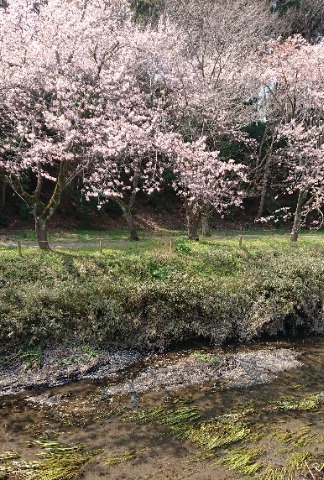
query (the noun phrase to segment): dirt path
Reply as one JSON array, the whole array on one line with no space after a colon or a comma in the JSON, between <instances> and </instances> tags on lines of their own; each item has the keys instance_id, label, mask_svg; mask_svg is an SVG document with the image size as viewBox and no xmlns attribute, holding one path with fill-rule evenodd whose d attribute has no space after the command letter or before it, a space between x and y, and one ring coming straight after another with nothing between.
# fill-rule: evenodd
<instances>
[{"instance_id":1,"label":"dirt path","mask_svg":"<svg viewBox=\"0 0 324 480\"><path fill-rule=\"evenodd\" d=\"M52 249L68 248L79 247L99 247L99 238L98 241L91 241L61 242L49 242ZM102 241L103 248L109 248L110 245L117 246L124 246L128 240L117 240L111 239ZM17 247L18 241L0 241L0 246L7 247ZM21 241L22 248L37 248L38 244L35 242Z\"/></svg>"}]
</instances>

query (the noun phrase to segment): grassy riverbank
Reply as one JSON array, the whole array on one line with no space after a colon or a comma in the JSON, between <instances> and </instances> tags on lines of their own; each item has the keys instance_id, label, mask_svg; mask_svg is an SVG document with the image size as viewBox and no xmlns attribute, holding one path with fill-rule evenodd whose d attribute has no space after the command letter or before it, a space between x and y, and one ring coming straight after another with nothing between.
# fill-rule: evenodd
<instances>
[{"instance_id":1,"label":"grassy riverbank","mask_svg":"<svg viewBox=\"0 0 324 480\"><path fill-rule=\"evenodd\" d=\"M19 257L14 247L0 246L0 341L8 347L25 348L72 341L94 345L146 349L162 349L189 338L204 338L212 342L219 343L232 340L247 341L264 335L295 334L301 331L323 334L324 330L324 238L322 234L302 236L297 245L291 245L287 235L253 232L244 236L242 246L238 242L238 233L222 233L198 244L179 238L171 244L169 236L157 237L145 236L141 242L135 243L128 242L123 231L111 236L104 235L100 232L55 235L60 245L48 254L33 248L23 248L23 256ZM96 243L99 236L104 239L104 248L101 254ZM86 243L80 247L72 243L80 240ZM27 233L19 237L33 240Z\"/></svg>"}]
</instances>

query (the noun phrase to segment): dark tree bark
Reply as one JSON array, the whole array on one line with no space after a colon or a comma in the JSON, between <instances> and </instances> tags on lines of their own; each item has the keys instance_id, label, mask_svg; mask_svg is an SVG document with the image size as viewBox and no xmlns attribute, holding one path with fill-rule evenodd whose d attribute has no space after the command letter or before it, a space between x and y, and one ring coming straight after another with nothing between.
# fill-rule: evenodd
<instances>
[{"instance_id":1,"label":"dark tree bark","mask_svg":"<svg viewBox=\"0 0 324 480\"><path fill-rule=\"evenodd\" d=\"M257 173L263 167L262 184L262 188L259 206L256 218L260 218L263 216L264 212L266 198L270 173L271 165L273 162L273 158L272 156L276 138L276 131L271 136L271 142L267 149L266 153L263 157L263 152L266 143L269 137L269 132L268 127L266 127L260 144L258 156L258 161L256 169Z\"/></svg>"},{"instance_id":2,"label":"dark tree bark","mask_svg":"<svg viewBox=\"0 0 324 480\"><path fill-rule=\"evenodd\" d=\"M0 207L3 211L4 210L6 202L6 193L8 181L7 177L5 175L1 175L1 184L0 203Z\"/></svg>"},{"instance_id":3,"label":"dark tree bark","mask_svg":"<svg viewBox=\"0 0 324 480\"><path fill-rule=\"evenodd\" d=\"M126 220L130 236L130 239L135 241L139 241L139 237L135 226L133 214L132 213L125 204L124 204L120 202L119 203L122 209L124 216Z\"/></svg>"},{"instance_id":4,"label":"dark tree bark","mask_svg":"<svg viewBox=\"0 0 324 480\"><path fill-rule=\"evenodd\" d=\"M186 210L187 224L188 237L190 240L199 241L199 229L201 218L201 213L200 208L198 205L192 204L187 204Z\"/></svg>"},{"instance_id":5,"label":"dark tree bark","mask_svg":"<svg viewBox=\"0 0 324 480\"><path fill-rule=\"evenodd\" d=\"M210 222L212 213L212 209L209 205L205 207L204 207L202 211L201 217L202 235L205 237L210 237L211 235L211 229Z\"/></svg>"},{"instance_id":6,"label":"dark tree bark","mask_svg":"<svg viewBox=\"0 0 324 480\"><path fill-rule=\"evenodd\" d=\"M271 161L267 160L264 169L262 181L262 189L259 206L257 216L257 218L261 218L264 212L265 203L268 185L268 182L270 170L270 162Z\"/></svg>"},{"instance_id":7,"label":"dark tree bark","mask_svg":"<svg viewBox=\"0 0 324 480\"><path fill-rule=\"evenodd\" d=\"M301 190L299 193L297 204L294 216L294 220L291 235L291 241L293 242L297 242L298 238L299 231L300 231L302 215L302 210L307 194L307 192Z\"/></svg>"},{"instance_id":8,"label":"dark tree bark","mask_svg":"<svg viewBox=\"0 0 324 480\"><path fill-rule=\"evenodd\" d=\"M74 178L80 174L82 170L74 170L72 165L72 172L69 170L70 166L69 162L61 161L59 168L59 172L52 195L46 205L43 204L41 200L41 196L43 184L43 176L41 172L41 168L39 168L39 173L37 179L37 184L33 194L30 194L25 191L18 177L10 175L9 180L13 189L20 197L24 201L32 208L35 224L35 229L37 241L40 249L45 250L49 250L50 248L47 235L47 227L49 219L52 217L60 203L62 195L66 187L71 183Z\"/></svg>"},{"instance_id":9,"label":"dark tree bark","mask_svg":"<svg viewBox=\"0 0 324 480\"><path fill-rule=\"evenodd\" d=\"M127 223L127 225L130 235L130 239L134 241L139 241L139 237L135 225L133 211L133 207L135 202L136 194L140 178L140 170L134 172L132 184L132 192L128 201L117 198L115 199L120 206L122 210Z\"/></svg>"},{"instance_id":10,"label":"dark tree bark","mask_svg":"<svg viewBox=\"0 0 324 480\"><path fill-rule=\"evenodd\" d=\"M50 250L50 246L48 241L47 228L47 219L40 217L36 217L35 220L35 229L37 241L40 249L45 250Z\"/></svg>"}]
</instances>

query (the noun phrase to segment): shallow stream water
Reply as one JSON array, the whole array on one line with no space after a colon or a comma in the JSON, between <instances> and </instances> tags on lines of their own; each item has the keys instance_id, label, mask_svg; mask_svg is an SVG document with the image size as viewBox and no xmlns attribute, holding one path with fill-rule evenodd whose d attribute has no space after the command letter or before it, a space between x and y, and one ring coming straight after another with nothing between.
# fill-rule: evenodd
<instances>
[{"instance_id":1,"label":"shallow stream water","mask_svg":"<svg viewBox=\"0 0 324 480\"><path fill-rule=\"evenodd\" d=\"M0 479L66 480L71 479L158 479L240 480L248 477L264 480L290 480L306 478L324 478L324 415L324 338L307 338L303 340L261 343L245 346L230 346L223 349L199 345L148 358L127 369L113 379L96 381L83 381L47 390L27 391L19 395L0 398ZM132 386L139 374L170 364L191 355L226 354L230 357L238 351L254 351L283 347L291 347L300 353L301 367L277 374L277 378L268 384L237 388L228 388L224 385L208 383L175 389L165 388L139 393L130 387L128 395L112 395L113 387L127 383Z\"/></svg>"}]
</instances>

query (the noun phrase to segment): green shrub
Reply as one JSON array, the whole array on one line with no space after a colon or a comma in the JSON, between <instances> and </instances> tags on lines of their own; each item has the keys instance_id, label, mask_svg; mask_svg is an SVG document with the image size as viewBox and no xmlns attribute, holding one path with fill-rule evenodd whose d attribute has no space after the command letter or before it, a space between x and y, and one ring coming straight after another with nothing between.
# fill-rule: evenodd
<instances>
[{"instance_id":1,"label":"green shrub","mask_svg":"<svg viewBox=\"0 0 324 480\"><path fill-rule=\"evenodd\" d=\"M176 249L178 252L186 254L190 252L191 250L189 243L187 239L183 237L180 237L176 239Z\"/></svg>"},{"instance_id":2,"label":"green shrub","mask_svg":"<svg viewBox=\"0 0 324 480\"><path fill-rule=\"evenodd\" d=\"M12 250L0 251L0 340L4 345L34 348L40 345L74 339L104 346L135 347L142 350L167 348L171 345L188 339L201 338L219 344L232 340L245 341L280 333L293 335L302 330L308 333L324 333L324 289L323 248L300 245L296 248L285 248L258 246L244 250L217 244L195 246L189 242L190 252L186 255L165 252L124 253L111 251L103 256L97 253L44 253L33 250L19 258Z\"/></svg>"}]
</instances>

